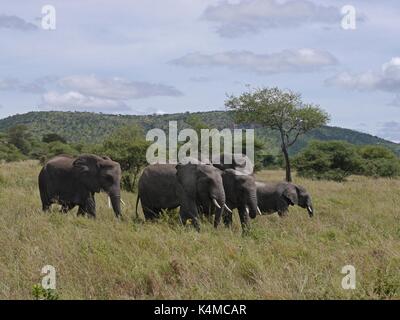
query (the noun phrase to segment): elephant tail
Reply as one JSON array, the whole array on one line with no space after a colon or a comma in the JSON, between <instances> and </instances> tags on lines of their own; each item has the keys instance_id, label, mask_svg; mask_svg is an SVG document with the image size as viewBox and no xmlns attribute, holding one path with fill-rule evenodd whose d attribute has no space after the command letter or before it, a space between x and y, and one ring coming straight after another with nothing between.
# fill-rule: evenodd
<instances>
[{"instance_id":1,"label":"elephant tail","mask_svg":"<svg viewBox=\"0 0 400 320\"><path fill-rule=\"evenodd\" d=\"M44 210L50 205L50 201L47 188L47 181L46 173L44 169L42 169L39 174L38 181L39 188L41 201L42 202L43 210Z\"/></svg>"},{"instance_id":2,"label":"elephant tail","mask_svg":"<svg viewBox=\"0 0 400 320\"><path fill-rule=\"evenodd\" d=\"M138 212L138 205L140 198L139 193L137 196L135 209L136 219L139 219Z\"/></svg>"}]
</instances>

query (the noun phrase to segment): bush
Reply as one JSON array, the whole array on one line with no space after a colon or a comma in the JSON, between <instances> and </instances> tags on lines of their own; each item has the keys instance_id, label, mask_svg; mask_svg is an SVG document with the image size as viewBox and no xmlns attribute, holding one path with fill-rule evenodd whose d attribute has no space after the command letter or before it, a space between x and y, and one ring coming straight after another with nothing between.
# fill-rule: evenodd
<instances>
[{"instance_id":1,"label":"bush","mask_svg":"<svg viewBox=\"0 0 400 320\"><path fill-rule=\"evenodd\" d=\"M382 146L370 146L360 147L358 151L360 155L363 160L363 165L360 173L367 176L388 177L395 177L400 175L400 161L394 152Z\"/></svg>"},{"instance_id":2,"label":"bush","mask_svg":"<svg viewBox=\"0 0 400 320\"><path fill-rule=\"evenodd\" d=\"M357 174L369 176L390 177L400 176L400 161L392 151L382 146L366 146L358 147L342 141L331 141L327 142L317 141L313 141L299 154L294 159L294 165L300 176L316 179L322 179L339 181L343 181L348 176L352 174Z\"/></svg>"},{"instance_id":3,"label":"bush","mask_svg":"<svg viewBox=\"0 0 400 320\"><path fill-rule=\"evenodd\" d=\"M321 142L323 141L311 141L307 148L295 157L293 163L300 176L316 179L322 179L339 181L343 181L348 176L361 170L362 164L362 159L358 154L355 147L347 142L337 141Z\"/></svg>"},{"instance_id":4,"label":"bush","mask_svg":"<svg viewBox=\"0 0 400 320\"><path fill-rule=\"evenodd\" d=\"M25 155L22 154L18 148L13 145L8 143L8 142L0 140L0 159L5 161L8 162L16 161L25 160L27 159Z\"/></svg>"}]
</instances>

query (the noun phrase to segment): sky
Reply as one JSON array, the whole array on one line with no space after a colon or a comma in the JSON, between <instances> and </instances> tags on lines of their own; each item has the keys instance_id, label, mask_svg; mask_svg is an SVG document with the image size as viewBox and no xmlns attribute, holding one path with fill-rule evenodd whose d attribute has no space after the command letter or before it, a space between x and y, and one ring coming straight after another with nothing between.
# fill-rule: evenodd
<instances>
[{"instance_id":1,"label":"sky","mask_svg":"<svg viewBox=\"0 0 400 320\"><path fill-rule=\"evenodd\" d=\"M286 1L274 0L128 0L44 1L2 0L0 7L0 118L32 111L54 110L69 111L87 111L120 114L154 114L216 110L223 110L227 95L237 95L251 88L276 86L301 93L304 102L317 104L331 115L330 125L350 128L400 142L400 6L398 1L355 0L351 1L307 0ZM42 11L44 5L51 5L56 12ZM342 7L351 5L355 12Z\"/></svg>"}]
</instances>

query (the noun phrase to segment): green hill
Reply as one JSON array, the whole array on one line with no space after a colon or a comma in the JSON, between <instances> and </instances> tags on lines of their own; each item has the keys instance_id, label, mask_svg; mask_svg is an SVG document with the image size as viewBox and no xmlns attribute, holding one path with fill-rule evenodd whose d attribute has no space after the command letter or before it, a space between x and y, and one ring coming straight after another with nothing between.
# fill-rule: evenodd
<instances>
[{"instance_id":1,"label":"green hill","mask_svg":"<svg viewBox=\"0 0 400 320\"><path fill-rule=\"evenodd\" d=\"M224 111L217 111L190 113L189 112L183 113L160 115L114 115L84 112L67 112L51 111L49 112L31 112L24 114L19 114L2 119L0 119L0 132L5 131L18 124L23 124L27 125L33 135L40 137L48 133L56 133L64 137L70 142L94 143L100 142L117 128L129 124L138 124L142 126L145 131L154 128L168 129L168 121L174 120L178 121L179 130L189 126L185 121L191 116L195 114L204 122L209 126L220 129L225 128L239 128L243 127L234 123L230 112ZM314 130L304 136L295 144L291 150L292 153L296 153L306 145L308 141L313 139L324 140L343 140L358 145L370 144L377 145L384 145L390 148L400 155L400 145L368 134L338 127L324 126L324 127ZM254 126L256 130L256 136L264 141L267 149L274 153L278 151L279 145L279 139L277 134L266 129Z\"/></svg>"}]
</instances>

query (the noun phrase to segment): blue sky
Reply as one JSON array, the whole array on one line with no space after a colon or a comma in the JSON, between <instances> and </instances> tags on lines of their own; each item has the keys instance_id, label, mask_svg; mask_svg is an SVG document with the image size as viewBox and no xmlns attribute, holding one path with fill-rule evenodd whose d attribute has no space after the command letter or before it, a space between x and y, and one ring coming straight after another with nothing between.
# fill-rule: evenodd
<instances>
[{"instance_id":1,"label":"blue sky","mask_svg":"<svg viewBox=\"0 0 400 320\"><path fill-rule=\"evenodd\" d=\"M42 1L2 0L0 10L0 117L40 110L69 110L132 114L144 114L215 110L223 109L226 94L239 94L250 86L277 86L301 92L305 101L318 104L330 113L332 119L330 124L366 132L400 142L400 4L395 1L321 1L238 0L226 1L204 0L158 0L114 1L96 0ZM341 27L341 7L351 4L356 10L356 30L346 30ZM56 30L44 30L41 25L42 7L46 3L56 8Z\"/></svg>"}]
</instances>

